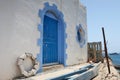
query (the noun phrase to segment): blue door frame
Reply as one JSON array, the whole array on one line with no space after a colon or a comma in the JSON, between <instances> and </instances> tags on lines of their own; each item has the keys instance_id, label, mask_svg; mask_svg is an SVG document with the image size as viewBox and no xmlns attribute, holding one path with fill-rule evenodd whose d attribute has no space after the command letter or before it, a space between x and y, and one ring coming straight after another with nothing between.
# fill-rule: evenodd
<instances>
[{"instance_id":1,"label":"blue door frame","mask_svg":"<svg viewBox=\"0 0 120 80\"><path fill-rule=\"evenodd\" d=\"M43 64L59 63L58 62L58 21L50 17L45 15L44 17L43 32Z\"/></svg>"},{"instance_id":2,"label":"blue door frame","mask_svg":"<svg viewBox=\"0 0 120 80\"><path fill-rule=\"evenodd\" d=\"M40 47L40 52L37 56L37 59L40 63L40 68L38 72L41 72L43 69L43 45L44 47L43 40L43 33L44 29L43 31L44 25L44 19L45 15L49 13L49 14L55 16L58 21L58 63L60 64L64 64L62 65L67 66L66 62L67 56L66 50L67 46L66 40L67 36L66 31L66 24L64 20L64 16L62 12L58 10L57 6L54 4L52 6L48 4L50 3L47 2L45 3L44 4L44 8L39 10L39 16L41 20L40 24L38 25L38 29L40 32L40 38L38 39L38 43L37 43Z\"/></svg>"}]
</instances>

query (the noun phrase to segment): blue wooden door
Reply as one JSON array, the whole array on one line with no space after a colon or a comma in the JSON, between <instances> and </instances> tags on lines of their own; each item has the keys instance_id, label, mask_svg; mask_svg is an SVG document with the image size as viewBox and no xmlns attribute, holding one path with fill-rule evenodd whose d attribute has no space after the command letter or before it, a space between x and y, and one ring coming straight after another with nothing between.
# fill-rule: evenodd
<instances>
[{"instance_id":1,"label":"blue wooden door","mask_svg":"<svg viewBox=\"0 0 120 80\"><path fill-rule=\"evenodd\" d=\"M58 21L54 19L47 16L44 16L44 21L43 36L43 64L55 63L58 62Z\"/></svg>"}]
</instances>

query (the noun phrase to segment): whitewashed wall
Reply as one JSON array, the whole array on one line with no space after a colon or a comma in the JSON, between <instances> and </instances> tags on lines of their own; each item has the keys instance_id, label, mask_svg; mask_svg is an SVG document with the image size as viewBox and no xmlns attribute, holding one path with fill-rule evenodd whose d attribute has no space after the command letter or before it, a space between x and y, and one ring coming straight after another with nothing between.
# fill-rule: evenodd
<instances>
[{"instance_id":1,"label":"whitewashed wall","mask_svg":"<svg viewBox=\"0 0 120 80\"><path fill-rule=\"evenodd\" d=\"M64 20L67 24L66 23L67 27L66 29L67 37L66 41L67 43L67 47L66 51L67 55L67 62L66 60L67 65L71 65L86 62L87 60L87 46L83 47L85 48L80 48L79 44L76 40L76 35L77 37L76 30L76 26L80 24L82 24L85 28L87 31L86 22L86 11L84 7L80 4L79 5L79 0L34 0L0 0L0 72L0 80L12 80L12 78L13 78L20 75L20 72L17 66L16 62L18 57L26 52L29 52L34 54L35 57L39 52L40 54L40 48L37 44L37 41L40 37L40 33L38 30L38 24L40 23L40 19L38 16L39 9L45 8L44 7L44 3L47 2L49 2L51 6L53 3L57 5L58 9L64 14ZM31 64L30 62L25 65L26 66L30 66ZM30 67L25 67L28 68Z\"/></svg>"},{"instance_id":2,"label":"whitewashed wall","mask_svg":"<svg viewBox=\"0 0 120 80\"><path fill-rule=\"evenodd\" d=\"M37 31L37 27L39 20L37 13L38 15L38 9L34 6L37 6L32 1L24 0L0 0L0 80L8 80L14 77L19 75L20 72L17 66L16 62L18 57L26 52L29 52L34 53L35 56L38 52L39 54L39 47L37 45L37 39L38 39L40 34L38 30ZM26 63L26 65L29 65L29 63Z\"/></svg>"},{"instance_id":3,"label":"whitewashed wall","mask_svg":"<svg viewBox=\"0 0 120 80\"><path fill-rule=\"evenodd\" d=\"M63 5L62 10L65 17L66 18L64 18L67 24L67 30L66 28L67 38L66 40L67 44L67 51L66 49L67 57L67 65L71 65L81 63L83 63L87 61L87 46L85 46L82 48L80 48L80 45L78 41L77 43L76 36L77 38L77 33L76 26L80 24L84 27L85 27L86 32L87 32L86 19L86 11L85 7L80 4L79 1L80 0L70 0L69 2L66 0L61 1L63 2ZM66 5L68 6L65 6Z\"/></svg>"}]
</instances>

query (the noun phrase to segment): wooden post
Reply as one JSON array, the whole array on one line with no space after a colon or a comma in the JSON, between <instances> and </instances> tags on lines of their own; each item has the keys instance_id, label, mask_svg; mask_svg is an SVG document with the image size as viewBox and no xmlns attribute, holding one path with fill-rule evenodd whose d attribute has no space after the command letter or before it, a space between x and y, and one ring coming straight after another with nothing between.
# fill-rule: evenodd
<instances>
[{"instance_id":1,"label":"wooden post","mask_svg":"<svg viewBox=\"0 0 120 80\"><path fill-rule=\"evenodd\" d=\"M105 55L107 63L108 69L109 75L110 73L110 68L109 64L108 55L106 43L105 34L103 26L102 28L103 35L104 43Z\"/></svg>"},{"instance_id":2,"label":"wooden post","mask_svg":"<svg viewBox=\"0 0 120 80\"><path fill-rule=\"evenodd\" d=\"M96 62L96 43L93 43L93 48L94 58L94 62Z\"/></svg>"}]
</instances>

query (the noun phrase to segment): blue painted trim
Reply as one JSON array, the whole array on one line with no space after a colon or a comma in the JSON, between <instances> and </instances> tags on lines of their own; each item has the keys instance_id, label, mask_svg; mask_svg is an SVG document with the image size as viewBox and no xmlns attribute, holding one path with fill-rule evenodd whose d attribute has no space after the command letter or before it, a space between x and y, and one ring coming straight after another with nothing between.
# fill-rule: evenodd
<instances>
[{"instance_id":1,"label":"blue painted trim","mask_svg":"<svg viewBox=\"0 0 120 80\"><path fill-rule=\"evenodd\" d=\"M38 14L41 20L40 24L38 25L38 29L40 32L40 39L38 39L38 44L40 47L40 52L37 56L37 58L40 63L40 70L37 72L41 72L42 70L43 62L42 64L42 60L43 56L42 58L43 48L43 27L44 15L45 17L46 13L50 13L54 15L58 20L59 24L58 22L59 26L58 24L58 31L59 29L58 34L59 38L58 36L59 39L57 40L59 40L58 45L59 45L58 52L59 57L58 58L60 64L64 64L65 67L66 65L67 54L66 51L67 45L66 40L67 36L66 31L66 24L63 17L65 16L58 10L56 5L54 3L51 7L47 1L45 4L44 2L44 6L45 6L41 11L40 9Z\"/></svg>"},{"instance_id":2,"label":"blue painted trim","mask_svg":"<svg viewBox=\"0 0 120 80\"><path fill-rule=\"evenodd\" d=\"M42 63L43 65L42 58L42 54L43 44L42 46L43 42L43 27L42 26L44 25L40 24L38 25L38 29L40 32L40 37L37 42L38 46L40 46L40 52L37 56L37 59L40 63L40 67L37 73L42 72Z\"/></svg>"}]
</instances>

